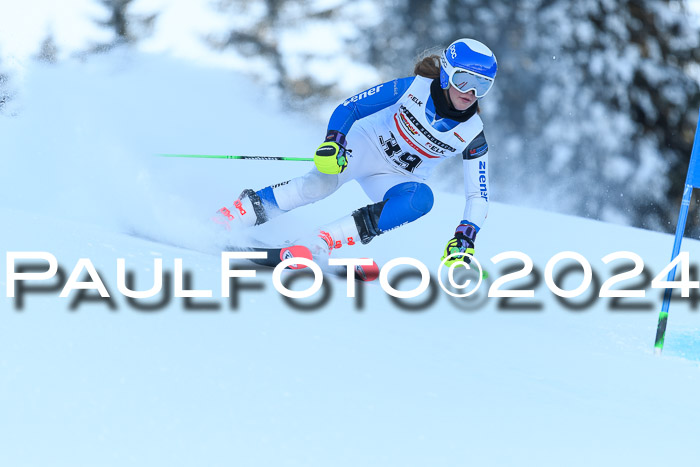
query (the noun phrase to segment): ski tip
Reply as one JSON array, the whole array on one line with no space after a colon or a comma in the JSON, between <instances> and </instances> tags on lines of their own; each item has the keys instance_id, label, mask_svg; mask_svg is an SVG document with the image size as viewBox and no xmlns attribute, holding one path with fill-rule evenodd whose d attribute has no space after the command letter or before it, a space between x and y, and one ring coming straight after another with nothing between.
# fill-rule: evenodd
<instances>
[{"instance_id":1,"label":"ski tip","mask_svg":"<svg viewBox=\"0 0 700 467\"><path fill-rule=\"evenodd\" d=\"M307 247L299 245L289 247L283 248L280 251L280 261L287 260L293 258L305 258L313 261L313 256L311 252ZM290 269L302 269L306 268L306 265L293 263L286 267Z\"/></svg>"},{"instance_id":2,"label":"ski tip","mask_svg":"<svg viewBox=\"0 0 700 467\"><path fill-rule=\"evenodd\" d=\"M356 279L363 281L372 281L376 280L379 275L379 268L376 262L373 260L373 264L369 266L355 266L355 275Z\"/></svg>"}]
</instances>

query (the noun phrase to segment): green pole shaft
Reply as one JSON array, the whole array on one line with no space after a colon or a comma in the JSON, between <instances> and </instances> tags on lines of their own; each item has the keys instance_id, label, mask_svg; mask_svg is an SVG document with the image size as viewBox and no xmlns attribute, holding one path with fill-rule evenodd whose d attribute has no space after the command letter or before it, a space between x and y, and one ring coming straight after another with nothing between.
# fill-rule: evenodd
<instances>
[{"instance_id":1,"label":"green pole shaft","mask_svg":"<svg viewBox=\"0 0 700 467\"><path fill-rule=\"evenodd\" d=\"M274 156L264 156L242 155L212 155L190 154L157 154L161 157L186 158L213 159L251 160L272 160L295 161L313 161L313 158L292 157Z\"/></svg>"}]
</instances>

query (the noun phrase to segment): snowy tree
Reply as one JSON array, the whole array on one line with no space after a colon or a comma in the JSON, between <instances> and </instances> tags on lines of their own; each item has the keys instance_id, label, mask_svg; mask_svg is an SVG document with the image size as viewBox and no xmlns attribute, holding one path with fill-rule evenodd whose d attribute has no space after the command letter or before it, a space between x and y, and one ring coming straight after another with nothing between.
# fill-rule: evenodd
<instances>
[{"instance_id":1,"label":"snowy tree","mask_svg":"<svg viewBox=\"0 0 700 467\"><path fill-rule=\"evenodd\" d=\"M41 43L39 51L36 56L36 59L42 62L51 64L55 64L58 59L58 48L53 37L53 34L48 34L46 38Z\"/></svg>"},{"instance_id":2,"label":"snowy tree","mask_svg":"<svg viewBox=\"0 0 700 467\"><path fill-rule=\"evenodd\" d=\"M345 87L352 74L347 73L348 69L364 68L365 76L379 78L375 71L366 64L368 41L362 37L363 28L375 26L379 16L373 1L363 0L354 2L307 0L300 1L282 0L219 0L217 9L229 18L228 31L215 31L206 39L216 49L236 54L246 60L248 70L258 77L262 83L275 87L285 95L292 95L307 101L339 97L332 92L339 86Z\"/></svg>"},{"instance_id":3,"label":"snowy tree","mask_svg":"<svg viewBox=\"0 0 700 467\"><path fill-rule=\"evenodd\" d=\"M93 51L100 52L109 50L117 45L124 44L131 44L151 33L157 14L134 14L129 11L133 4L133 0L99 0L102 5L107 9L109 17L104 20L97 20L98 25L110 29L113 33L114 39L108 43L99 44L93 47Z\"/></svg>"},{"instance_id":4,"label":"snowy tree","mask_svg":"<svg viewBox=\"0 0 700 467\"><path fill-rule=\"evenodd\" d=\"M6 106L10 100L11 96L8 83L9 77L7 73L3 72L2 67L2 61L0 58L0 114L4 113Z\"/></svg>"},{"instance_id":5,"label":"snowy tree","mask_svg":"<svg viewBox=\"0 0 700 467\"><path fill-rule=\"evenodd\" d=\"M501 169L521 180L521 191L542 192L541 185L550 193L541 198L552 205L557 197L570 199L566 211L606 220L628 220L642 227L668 229L668 221L677 214L677 202L689 155L700 96L697 82L687 72L698 60L698 27L691 25L681 8L675 12L668 1L614 1L574 2L537 0L529 3L535 13L523 28L516 46L532 64L502 76L514 83L521 81L511 73L526 74L525 86L499 86L503 93L499 113L508 115L499 134L501 146L515 149L510 155L515 164Z\"/></svg>"}]
</instances>

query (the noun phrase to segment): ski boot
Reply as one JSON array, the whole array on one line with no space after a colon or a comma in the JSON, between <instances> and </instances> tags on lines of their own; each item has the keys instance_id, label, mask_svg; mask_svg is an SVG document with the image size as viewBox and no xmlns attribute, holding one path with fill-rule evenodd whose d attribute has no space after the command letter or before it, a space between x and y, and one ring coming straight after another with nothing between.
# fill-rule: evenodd
<instances>
[{"instance_id":1,"label":"ski boot","mask_svg":"<svg viewBox=\"0 0 700 467\"><path fill-rule=\"evenodd\" d=\"M306 247L311 254L313 260L323 268L328 268L329 271L340 276L346 276L346 270L344 266L331 266L327 264L332 251L340 248L344 245L352 246L358 243L358 237L361 243L365 243L372 239L362 242L362 237L358 228L357 220L355 216L347 216L340 219L335 222L322 227L312 235L299 240L294 244ZM354 276L356 280L365 281L373 281L379 276L379 268L376 262L373 260L371 265L355 265Z\"/></svg>"},{"instance_id":2,"label":"ski boot","mask_svg":"<svg viewBox=\"0 0 700 467\"><path fill-rule=\"evenodd\" d=\"M328 260L332 250L341 248L344 245L355 245L359 235L355 220L352 216L346 216L332 223L321 227L311 235L298 240L293 243L305 246L310 250L314 258Z\"/></svg>"},{"instance_id":3,"label":"ski boot","mask_svg":"<svg viewBox=\"0 0 700 467\"><path fill-rule=\"evenodd\" d=\"M270 218L260 197L253 189L245 189L241 194L234 202L231 208L225 206L218 210L212 221L223 226L228 230L237 230L262 224L268 221Z\"/></svg>"}]
</instances>

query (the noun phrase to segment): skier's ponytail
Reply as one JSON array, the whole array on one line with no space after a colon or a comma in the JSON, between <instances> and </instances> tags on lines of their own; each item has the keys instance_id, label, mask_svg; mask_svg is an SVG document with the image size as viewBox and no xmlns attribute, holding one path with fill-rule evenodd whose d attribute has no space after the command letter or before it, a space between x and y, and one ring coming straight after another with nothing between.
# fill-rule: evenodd
<instances>
[{"instance_id":1,"label":"skier's ponytail","mask_svg":"<svg viewBox=\"0 0 700 467\"><path fill-rule=\"evenodd\" d=\"M414 67L414 74L420 76L432 79L438 79L440 75L439 55L430 55L424 57L417 62Z\"/></svg>"}]
</instances>

